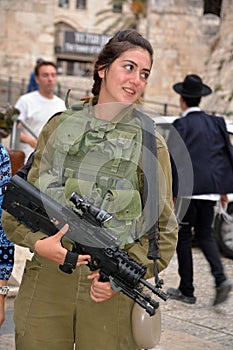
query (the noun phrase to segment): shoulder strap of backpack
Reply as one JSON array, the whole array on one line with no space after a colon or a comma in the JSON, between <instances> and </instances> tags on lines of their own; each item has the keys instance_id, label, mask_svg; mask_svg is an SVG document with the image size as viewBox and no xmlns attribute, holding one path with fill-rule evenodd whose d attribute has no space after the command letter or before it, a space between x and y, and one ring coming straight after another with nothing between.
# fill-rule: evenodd
<instances>
[{"instance_id":1,"label":"shoulder strap of backpack","mask_svg":"<svg viewBox=\"0 0 233 350\"><path fill-rule=\"evenodd\" d=\"M33 162L34 156L34 151L33 151L28 158L26 163L16 172L16 174L25 180L27 180L28 173L31 168Z\"/></svg>"}]
</instances>

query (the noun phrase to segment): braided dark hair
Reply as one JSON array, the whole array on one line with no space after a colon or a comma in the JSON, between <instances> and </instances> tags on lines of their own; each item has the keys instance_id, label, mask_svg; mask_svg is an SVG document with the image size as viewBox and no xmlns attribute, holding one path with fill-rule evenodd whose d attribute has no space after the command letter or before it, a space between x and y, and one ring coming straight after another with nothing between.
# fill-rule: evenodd
<instances>
[{"instance_id":1,"label":"braided dark hair","mask_svg":"<svg viewBox=\"0 0 233 350\"><path fill-rule=\"evenodd\" d=\"M142 48L148 51L151 57L151 62L153 62L153 49L149 41L136 31L131 29L126 29L128 30L123 30L119 31L109 40L100 53L94 67L94 72L93 76L94 82L92 89L93 96L99 95L102 80L99 76L98 72L102 69L106 69L110 67L113 62L125 52L131 49L138 47Z\"/></svg>"}]
</instances>

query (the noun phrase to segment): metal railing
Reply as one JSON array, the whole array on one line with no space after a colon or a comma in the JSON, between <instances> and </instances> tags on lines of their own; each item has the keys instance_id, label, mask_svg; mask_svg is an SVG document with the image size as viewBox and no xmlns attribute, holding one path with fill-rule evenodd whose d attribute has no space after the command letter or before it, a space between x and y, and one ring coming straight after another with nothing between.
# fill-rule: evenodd
<instances>
[{"instance_id":1,"label":"metal railing","mask_svg":"<svg viewBox=\"0 0 233 350\"><path fill-rule=\"evenodd\" d=\"M4 105L7 103L14 105L20 96L26 93L27 87L27 82L23 79L19 79L0 75L0 105ZM67 86L59 82L57 85L55 93L60 97L64 99L68 90L68 89L72 88L69 96L69 100L70 104L76 101L82 97L91 95L91 91L80 88L75 87ZM145 103L158 113L162 115L179 115L180 111L180 106L172 104L146 100Z\"/></svg>"},{"instance_id":2,"label":"metal railing","mask_svg":"<svg viewBox=\"0 0 233 350\"><path fill-rule=\"evenodd\" d=\"M0 75L0 105L4 105L7 103L14 105L18 99L21 95L26 93L27 87L27 82L23 79L12 78L11 76ZM69 99L70 104L85 96L91 96L91 91L80 88L68 86L59 82L58 82L55 93L64 100L67 92L71 88ZM156 102L158 101L145 100L146 105L150 107L156 113L163 115L180 115L180 106L175 104ZM207 111L206 112L216 115L227 116L227 113L215 110Z\"/></svg>"},{"instance_id":3,"label":"metal railing","mask_svg":"<svg viewBox=\"0 0 233 350\"><path fill-rule=\"evenodd\" d=\"M7 76L0 75L0 105L4 105L8 103L12 105L14 105L20 96L26 93L27 91L27 86L28 82L24 79L12 78L11 76L7 77ZM80 88L73 88L72 86L72 91L70 95L71 101L72 99L76 100L90 93L90 92ZM60 82L57 84L55 94L64 99L67 91L70 87L63 85L62 86Z\"/></svg>"}]
</instances>

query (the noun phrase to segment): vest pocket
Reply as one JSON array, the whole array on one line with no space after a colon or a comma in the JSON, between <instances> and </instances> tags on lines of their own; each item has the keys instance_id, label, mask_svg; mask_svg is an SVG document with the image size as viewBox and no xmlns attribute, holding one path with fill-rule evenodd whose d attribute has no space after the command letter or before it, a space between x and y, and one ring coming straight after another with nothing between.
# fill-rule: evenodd
<instances>
[{"instance_id":1,"label":"vest pocket","mask_svg":"<svg viewBox=\"0 0 233 350\"><path fill-rule=\"evenodd\" d=\"M57 151L63 154L76 155L79 150L80 146L80 142L83 136L85 129L85 123L78 117L74 116L70 116L70 117L62 121L58 128L57 133L56 145Z\"/></svg>"},{"instance_id":2,"label":"vest pocket","mask_svg":"<svg viewBox=\"0 0 233 350\"><path fill-rule=\"evenodd\" d=\"M40 191L44 193L54 200L62 205L67 205L66 200L64 196L64 186L60 185L58 185L58 176L55 176L50 174L46 172L47 173L44 173L36 180L34 185L38 188L40 189Z\"/></svg>"},{"instance_id":3,"label":"vest pocket","mask_svg":"<svg viewBox=\"0 0 233 350\"><path fill-rule=\"evenodd\" d=\"M116 219L121 220L133 220L137 218L141 215L142 210L141 199L139 191L130 189L131 190L109 190L106 195L104 199L101 207L108 212L113 215Z\"/></svg>"}]
</instances>

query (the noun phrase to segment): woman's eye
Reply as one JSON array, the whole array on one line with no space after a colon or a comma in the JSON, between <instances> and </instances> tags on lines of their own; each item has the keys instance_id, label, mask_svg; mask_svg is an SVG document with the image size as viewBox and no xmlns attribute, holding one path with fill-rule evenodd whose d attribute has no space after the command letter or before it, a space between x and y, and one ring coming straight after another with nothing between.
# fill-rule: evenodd
<instances>
[{"instance_id":1,"label":"woman's eye","mask_svg":"<svg viewBox=\"0 0 233 350\"><path fill-rule=\"evenodd\" d=\"M148 79L149 75L150 74L146 72L142 72L141 75L142 78L146 80Z\"/></svg>"},{"instance_id":2,"label":"woman's eye","mask_svg":"<svg viewBox=\"0 0 233 350\"><path fill-rule=\"evenodd\" d=\"M140 73L141 79L146 80L147 80L149 76L149 72L145 71L143 71ZM123 67L128 71L132 71L137 68L132 64L127 64Z\"/></svg>"},{"instance_id":3,"label":"woman's eye","mask_svg":"<svg viewBox=\"0 0 233 350\"><path fill-rule=\"evenodd\" d=\"M130 71L131 70L133 69L133 65L129 64L127 65L125 65L125 69Z\"/></svg>"}]
</instances>

